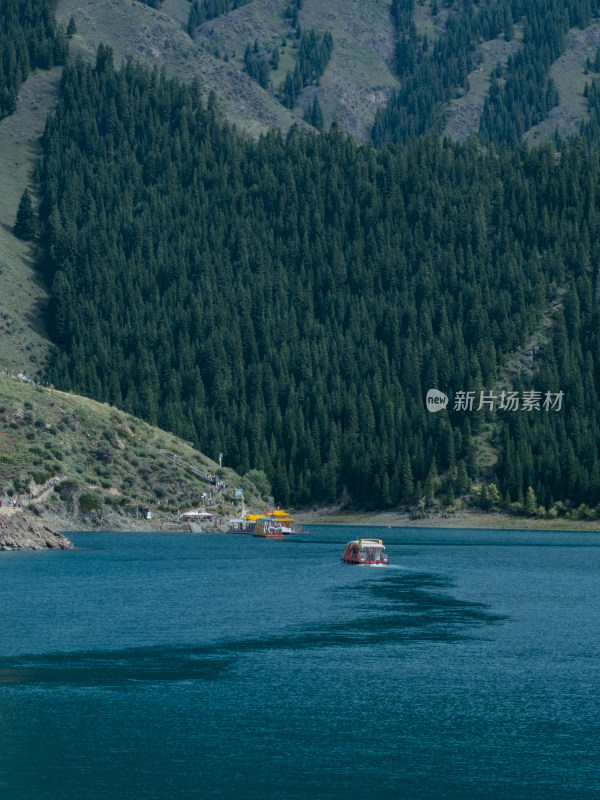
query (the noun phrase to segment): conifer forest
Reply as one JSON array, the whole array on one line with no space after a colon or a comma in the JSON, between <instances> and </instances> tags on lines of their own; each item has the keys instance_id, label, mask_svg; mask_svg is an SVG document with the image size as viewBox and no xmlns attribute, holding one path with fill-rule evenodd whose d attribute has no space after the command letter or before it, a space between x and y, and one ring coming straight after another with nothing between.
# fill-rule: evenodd
<instances>
[{"instance_id":1,"label":"conifer forest","mask_svg":"<svg viewBox=\"0 0 600 800\"><path fill-rule=\"evenodd\" d=\"M264 469L277 502L299 506L348 499L358 508L386 509L455 498L476 482L497 491L500 504L595 509L600 503L600 217L599 88L592 80L586 95L590 112L578 135L528 146L522 134L551 108L558 96L548 68L561 52L570 25L586 26L599 9L595 0L460 2L437 43L425 45L415 32L412 0L393 0L392 13L397 35L396 68L404 85L376 115L371 141L359 144L336 123L320 133L296 125L251 139L223 117L214 93L204 91L200 75L189 84L133 61L116 64L109 46L99 45L94 63L67 58L57 110L48 118L35 180L39 190L39 265L49 288L48 327L56 346L47 377L52 384L120 407L183 437L205 452L219 454L240 473ZM524 24L524 47L494 74L477 136L461 142L441 137L444 104L467 80L474 43L501 35L510 38L517 20ZM431 388L452 398L444 412L429 413L424 399ZM481 403L481 397L520 395L520 408ZM510 368L515 354L531 348L531 369L515 373ZM468 412L453 401L464 392L473 392L474 406ZM194 26L208 16L207 4L193 2ZM498 453L490 467L482 468L481 453L486 447ZM12 73L0 89L9 110ZM312 32L312 46L336 45ZM560 395L561 407L544 405L544 397ZM523 396L538 397L537 407L523 407ZM64 57L58 31L53 57Z\"/></svg>"}]
</instances>

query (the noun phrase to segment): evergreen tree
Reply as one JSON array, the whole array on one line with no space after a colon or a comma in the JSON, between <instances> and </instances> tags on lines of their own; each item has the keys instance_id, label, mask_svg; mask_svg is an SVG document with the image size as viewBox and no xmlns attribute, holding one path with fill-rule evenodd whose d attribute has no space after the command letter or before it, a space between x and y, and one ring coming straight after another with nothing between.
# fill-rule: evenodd
<instances>
[{"instance_id":1,"label":"evergreen tree","mask_svg":"<svg viewBox=\"0 0 600 800\"><path fill-rule=\"evenodd\" d=\"M30 192L26 188L21 197L18 208L14 228L14 232L17 237L24 240L30 240L36 237L36 221L31 198Z\"/></svg>"},{"instance_id":2,"label":"evergreen tree","mask_svg":"<svg viewBox=\"0 0 600 800\"><path fill-rule=\"evenodd\" d=\"M524 509L525 513L529 516L534 516L537 511L537 501L535 493L532 487L529 485L526 495L524 503Z\"/></svg>"},{"instance_id":3,"label":"evergreen tree","mask_svg":"<svg viewBox=\"0 0 600 800\"><path fill-rule=\"evenodd\" d=\"M323 114L317 97L315 94L312 104L307 108L303 118L307 123L311 125L319 131L322 131L324 126Z\"/></svg>"}]
</instances>

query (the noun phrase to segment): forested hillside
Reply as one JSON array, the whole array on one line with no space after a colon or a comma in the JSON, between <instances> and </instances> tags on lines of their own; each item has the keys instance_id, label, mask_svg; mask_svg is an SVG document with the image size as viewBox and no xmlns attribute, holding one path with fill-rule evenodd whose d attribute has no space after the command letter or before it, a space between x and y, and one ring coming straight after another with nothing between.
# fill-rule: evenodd
<instances>
[{"instance_id":1,"label":"forested hillside","mask_svg":"<svg viewBox=\"0 0 600 800\"><path fill-rule=\"evenodd\" d=\"M31 71L37 68L49 68L56 64L63 64L68 50L65 31L57 28L55 18L56 0L0 0L0 119L15 110L18 90Z\"/></svg>"},{"instance_id":2,"label":"forested hillside","mask_svg":"<svg viewBox=\"0 0 600 800\"><path fill-rule=\"evenodd\" d=\"M585 28L598 13L598 0L539 0L535 2L520 0L501 0L479 3L443 3L452 9L441 35L431 45L426 35L419 35L414 19L415 11L414 0L392 0L392 13L398 36L396 67L403 86L392 95L386 106L377 112L372 136L377 145L389 141L406 143L416 136L429 132L443 132L447 103L468 87L469 74L474 70L477 46L503 36L507 42L514 38L516 22L522 27L522 47L492 74L479 125L479 138L485 144L492 142L514 146L520 142L525 132L543 120L560 99L549 68L565 50L567 32L574 27Z\"/></svg>"},{"instance_id":3,"label":"forested hillside","mask_svg":"<svg viewBox=\"0 0 600 800\"><path fill-rule=\"evenodd\" d=\"M124 408L177 433L211 453L219 452L242 473L254 467L268 472L280 503L335 499L345 490L362 506L384 507L431 497L441 487L450 498L478 477L478 435L497 413L452 410L430 415L423 404L426 390L491 392L510 353L521 346L554 306L551 341L537 353L533 370L505 389L565 392L562 410L506 411L495 441L502 451L495 478L507 503L533 494L542 503L598 504L600 317L598 309L598 155L575 140L557 159L553 146L493 150L426 137L400 147L359 146L336 125L325 135L273 132L255 142L242 137L221 118L213 97L203 97L198 81L189 86L130 62L116 71L110 49L101 47L94 68L79 61L65 69L59 110L48 120L38 178L42 187L43 267L52 286L50 324L60 350L50 372L54 383Z\"/></svg>"}]
</instances>

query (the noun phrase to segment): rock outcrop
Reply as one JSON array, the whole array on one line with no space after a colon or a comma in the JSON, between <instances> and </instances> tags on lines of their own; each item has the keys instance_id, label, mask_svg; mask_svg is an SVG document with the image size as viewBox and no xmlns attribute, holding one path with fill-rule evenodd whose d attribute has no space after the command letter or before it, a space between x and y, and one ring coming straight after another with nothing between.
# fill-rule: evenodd
<instances>
[{"instance_id":1,"label":"rock outcrop","mask_svg":"<svg viewBox=\"0 0 600 800\"><path fill-rule=\"evenodd\" d=\"M74 547L72 542L61 534L32 519L21 512L0 514L0 551L13 550L69 549Z\"/></svg>"}]
</instances>

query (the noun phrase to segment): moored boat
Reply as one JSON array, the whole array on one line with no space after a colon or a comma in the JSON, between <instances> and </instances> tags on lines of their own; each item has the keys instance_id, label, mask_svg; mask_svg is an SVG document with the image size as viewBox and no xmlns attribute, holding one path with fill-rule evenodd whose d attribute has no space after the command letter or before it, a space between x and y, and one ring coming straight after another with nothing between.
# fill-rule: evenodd
<instances>
[{"instance_id":1,"label":"moored boat","mask_svg":"<svg viewBox=\"0 0 600 800\"><path fill-rule=\"evenodd\" d=\"M275 527L281 530L282 535L292 535L292 534L305 532L301 525L296 524L290 514L279 508L264 515L269 521L275 523Z\"/></svg>"},{"instance_id":2,"label":"moored boat","mask_svg":"<svg viewBox=\"0 0 600 800\"><path fill-rule=\"evenodd\" d=\"M266 515L258 519L254 528L253 537L275 539L273 538L282 539L284 534L280 523Z\"/></svg>"},{"instance_id":3,"label":"moored boat","mask_svg":"<svg viewBox=\"0 0 600 800\"><path fill-rule=\"evenodd\" d=\"M250 534L259 538L280 538L297 533L305 532L301 525L296 524L290 514L280 509L262 514L245 514L239 518L231 518L229 524L229 533L244 534Z\"/></svg>"},{"instance_id":4,"label":"moored boat","mask_svg":"<svg viewBox=\"0 0 600 800\"><path fill-rule=\"evenodd\" d=\"M341 559L344 563L375 566L386 566L389 562L382 540L378 539L362 539L350 541L346 545Z\"/></svg>"},{"instance_id":5,"label":"moored boat","mask_svg":"<svg viewBox=\"0 0 600 800\"><path fill-rule=\"evenodd\" d=\"M250 514L237 518L230 519L228 533L253 535L258 520L262 519L262 516L257 514Z\"/></svg>"}]
</instances>

